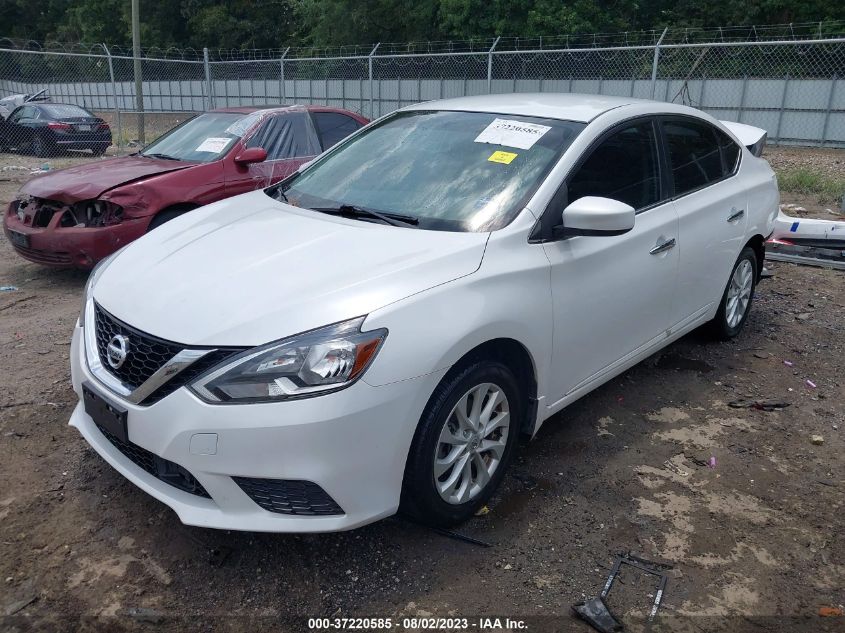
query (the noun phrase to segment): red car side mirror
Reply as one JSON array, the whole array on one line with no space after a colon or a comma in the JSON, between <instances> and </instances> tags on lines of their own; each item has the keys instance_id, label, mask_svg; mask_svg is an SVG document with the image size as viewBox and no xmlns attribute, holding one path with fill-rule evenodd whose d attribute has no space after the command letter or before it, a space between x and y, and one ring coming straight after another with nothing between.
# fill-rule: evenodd
<instances>
[{"instance_id":1,"label":"red car side mirror","mask_svg":"<svg viewBox=\"0 0 845 633\"><path fill-rule=\"evenodd\" d=\"M252 147L244 150L234 158L234 162L239 165L248 165L265 161L267 157L267 153L265 149L260 147Z\"/></svg>"}]
</instances>

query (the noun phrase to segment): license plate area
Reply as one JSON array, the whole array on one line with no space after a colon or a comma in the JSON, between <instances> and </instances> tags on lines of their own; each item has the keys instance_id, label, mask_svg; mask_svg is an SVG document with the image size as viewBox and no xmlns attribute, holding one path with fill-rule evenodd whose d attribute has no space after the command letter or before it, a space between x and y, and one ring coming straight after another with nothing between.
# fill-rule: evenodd
<instances>
[{"instance_id":1,"label":"license plate area","mask_svg":"<svg viewBox=\"0 0 845 633\"><path fill-rule=\"evenodd\" d=\"M15 245L26 248L29 248L30 245L29 236L26 234L11 230L8 230L9 240Z\"/></svg>"},{"instance_id":2,"label":"license plate area","mask_svg":"<svg viewBox=\"0 0 845 633\"><path fill-rule=\"evenodd\" d=\"M127 419L127 410L120 406L109 401L94 390L89 383L83 383L82 387L84 404L86 413L90 416L97 426L104 429L123 442L128 442Z\"/></svg>"},{"instance_id":3,"label":"license plate area","mask_svg":"<svg viewBox=\"0 0 845 633\"><path fill-rule=\"evenodd\" d=\"M91 125L85 124L81 124L83 125L77 125L77 130L86 132L91 131Z\"/></svg>"}]
</instances>

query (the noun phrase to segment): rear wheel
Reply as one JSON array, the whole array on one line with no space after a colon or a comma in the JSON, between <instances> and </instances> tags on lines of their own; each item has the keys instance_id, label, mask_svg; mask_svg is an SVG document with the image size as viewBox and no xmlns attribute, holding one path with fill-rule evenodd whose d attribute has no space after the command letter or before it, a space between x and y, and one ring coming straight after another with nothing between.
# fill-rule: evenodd
<instances>
[{"instance_id":1,"label":"rear wheel","mask_svg":"<svg viewBox=\"0 0 845 633\"><path fill-rule=\"evenodd\" d=\"M513 373L503 364L492 361L476 361L451 376L447 376L434 392L422 416L406 464L400 509L420 521L437 526L452 525L468 519L489 499L500 483L515 451L524 409L523 398Z\"/></svg>"},{"instance_id":2,"label":"rear wheel","mask_svg":"<svg viewBox=\"0 0 845 633\"><path fill-rule=\"evenodd\" d=\"M96 145L91 148L93 156L100 156L104 155L107 151L108 145L102 144L100 145Z\"/></svg>"},{"instance_id":3,"label":"rear wheel","mask_svg":"<svg viewBox=\"0 0 845 633\"><path fill-rule=\"evenodd\" d=\"M39 134L36 134L31 141L31 150L34 155L38 157L47 157L52 155L54 151L53 145L47 141L44 137Z\"/></svg>"},{"instance_id":4,"label":"rear wheel","mask_svg":"<svg viewBox=\"0 0 845 633\"><path fill-rule=\"evenodd\" d=\"M709 325L712 334L722 340L728 340L738 335L747 320L752 303L759 265L755 251L747 246L740 254L733 268L716 315Z\"/></svg>"}]
</instances>

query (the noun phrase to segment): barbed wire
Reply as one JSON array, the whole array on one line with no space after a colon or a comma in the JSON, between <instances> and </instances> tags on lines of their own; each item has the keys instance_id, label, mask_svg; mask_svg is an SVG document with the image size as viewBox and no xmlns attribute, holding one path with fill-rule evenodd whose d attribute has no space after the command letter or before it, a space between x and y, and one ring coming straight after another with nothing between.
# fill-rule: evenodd
<instances>
[{"instance_id":1,"label":"barbed wire","mask_svg":"<svg viewBox=\"0 0 845 633\"><path fill-rule=\"evenodd\" d=\"M330 47L298 46L257 49L236 49L208 48L209 60L214 61L239 61L308 58L364 57L376 50L377 55L422 55L454 53L487 53L494 44L498 52L530 50L578 49L653 46L662 38L663 45L714 42L748 42L823 39L845 36L845 20L805 23L719 27L672 27L655 29L609 33L576 34L551 36L483 38L464 40L423 41L411 42L387 42L364 45L353 44ZM48 52L97 55L106 53L103 43L64 42L57 40L40 41L0 36L0 48ZM191 47L153 47L142 48L142 58L192 61L203 60L204 50ZM107 44L109 54L119 57L133 57L132 47L114 44Z\"/></svg>"}]
</instances>

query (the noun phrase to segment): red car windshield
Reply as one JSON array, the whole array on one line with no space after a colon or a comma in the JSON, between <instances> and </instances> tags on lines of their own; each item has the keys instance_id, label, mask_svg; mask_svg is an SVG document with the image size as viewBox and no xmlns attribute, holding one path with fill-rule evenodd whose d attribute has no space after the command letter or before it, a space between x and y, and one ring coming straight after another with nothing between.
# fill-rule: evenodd
<instances>
[{"instance_id":1,"label":"red car windshield","mask_svg":"<svg viewBox=\"0 0 845 633\"><path fill-rule=\"evenodd\" d=\"M252 126L243 124L245 119L254 118L254 115L240 113L212 112L199 115L178 126L145 147L141 154L143 156L173 160L197 162L211 162L225 155L236 141Z\"/></svg>"}]
</instances>

